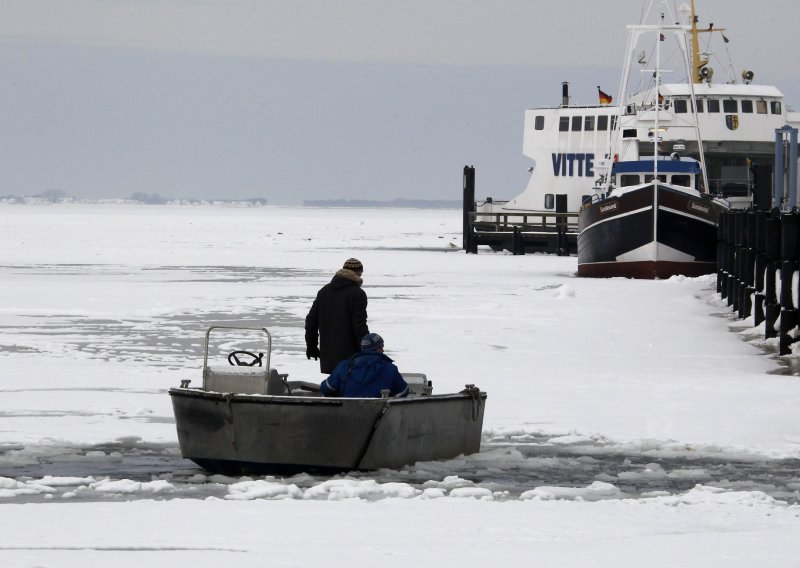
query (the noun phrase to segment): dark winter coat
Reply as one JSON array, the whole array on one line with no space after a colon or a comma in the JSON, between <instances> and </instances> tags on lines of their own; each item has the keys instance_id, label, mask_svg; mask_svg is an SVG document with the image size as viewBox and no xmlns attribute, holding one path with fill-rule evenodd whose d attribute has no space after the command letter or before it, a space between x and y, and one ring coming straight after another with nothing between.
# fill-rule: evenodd
<instances>
[{"instance_id":1,"label":"dark winter coat","mask_svg":"<svg viewBox=\"0 0 800 568\"><path fill-rule=\"evenodd\" d=\"M367 297L361 286L362 279L354 272L346 269L339 269L331 281L319 291L305 320L305 336L307 348L315 350L319 339L320 370L324 373L331 373L336 365L341 361L360 351L360 339L369 332L367 321Z\"/></svg>"},{"instance_id":2,"label":"dark winter coat","mask_svg":"<svg viewBox=\"0 0 800 568\"><path fill-rule=\"evenodd\" d=\"M388 389L390 396L406 397L408 393L408 386L397 368L389 357L378 351L362 351L353 357L338 364L331 375L320 386L321 393L327 396L333 396L371 398L381 397L381 390Z\"/></svg>"}]
</instances>

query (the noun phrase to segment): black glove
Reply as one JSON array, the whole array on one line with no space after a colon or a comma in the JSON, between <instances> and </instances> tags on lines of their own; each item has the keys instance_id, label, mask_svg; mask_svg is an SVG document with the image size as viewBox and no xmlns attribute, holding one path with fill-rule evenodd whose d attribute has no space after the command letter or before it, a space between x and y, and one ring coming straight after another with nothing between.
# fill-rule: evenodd
<instances>
[{"instance_id":1,"label":"black glove","mask_svg":"<svg viewBox=\"0 0 800 568\"><path fill-rule=\"evenodd\" d=\"M318 348L315 344L314 346L308 346L306 351L307 359L312 359L316 360L320 357L320 353Z\"/></svg>"}]
</instances>

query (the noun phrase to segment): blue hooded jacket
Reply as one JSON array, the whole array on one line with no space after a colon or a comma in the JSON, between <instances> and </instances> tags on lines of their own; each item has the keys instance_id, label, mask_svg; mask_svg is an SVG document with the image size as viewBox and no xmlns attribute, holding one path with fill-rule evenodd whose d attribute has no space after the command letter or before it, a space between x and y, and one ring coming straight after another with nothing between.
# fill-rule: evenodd
<instances>
[{"instance_id":1,"label":"blue hooded jacket","mask_svg":"<svg viewBox=\"0 0 800 568\"><path fill-rule=\"evenodd\" d=\"M388 389L392 397L405 397L408 393L408 386L397 368L389 357L378 351L361 351L350 358L342 361L336 366L333 372L320 386L321 393L326 396L337 396L357 398L381 398L381 390Z\"/></svg>"}]
</instances>

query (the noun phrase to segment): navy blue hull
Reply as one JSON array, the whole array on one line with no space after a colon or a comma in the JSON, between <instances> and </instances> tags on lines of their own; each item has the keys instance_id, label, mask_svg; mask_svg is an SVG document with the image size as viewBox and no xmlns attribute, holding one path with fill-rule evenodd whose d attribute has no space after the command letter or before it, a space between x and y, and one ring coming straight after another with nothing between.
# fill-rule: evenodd
<instances>
[{"instance_id":1,"label":"navy blue hull","mask_svg":"<svg viewBox=\"0 0 800 568\"><path fill-rule=\"evenodd\" d=\"M578 275L592 277L666 278L678 274L695 276L713 272L716 267L716 226L721 206L704 197L699 197L659 184L656 210L652 184L615 197L604 199L586 206L580 211L578 243Z\"/></svg>"}]
</instances>

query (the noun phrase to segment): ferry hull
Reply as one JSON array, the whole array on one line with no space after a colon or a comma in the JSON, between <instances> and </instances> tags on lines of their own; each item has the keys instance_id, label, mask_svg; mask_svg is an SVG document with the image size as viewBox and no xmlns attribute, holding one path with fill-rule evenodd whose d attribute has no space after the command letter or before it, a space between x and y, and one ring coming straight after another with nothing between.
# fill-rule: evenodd
<instances>
[{"instance_id":1,"label":"ferry hull","mask_svg":"<svg viewBox=\"0 0 800 568\"><path fill-rule=\"evenodd\" d=\"M710 200L690 194L672 186L658 185L656 196L653 184L585 206L579 216L578 255L578 275L588 277L667 278L674 275L697 276L713 272L716 268L716 228L721 207Z\"/></svg>"}]
</instances>

